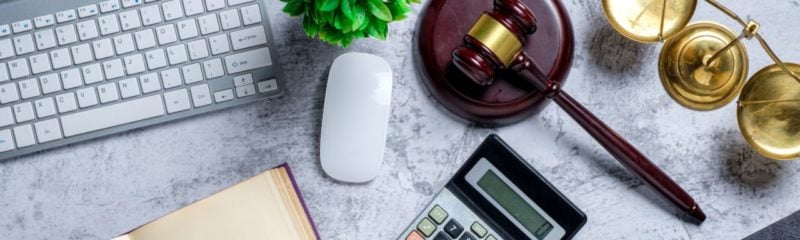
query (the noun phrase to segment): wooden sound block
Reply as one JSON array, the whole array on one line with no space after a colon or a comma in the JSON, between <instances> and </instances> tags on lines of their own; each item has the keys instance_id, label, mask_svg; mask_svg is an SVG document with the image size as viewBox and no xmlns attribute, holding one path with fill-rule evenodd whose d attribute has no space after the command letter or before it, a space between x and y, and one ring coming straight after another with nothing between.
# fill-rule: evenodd
<instances>
[{"instance_id":1,"label":"wooden sound block","mask_svg":"<svg viewBox=\"0 0 800 240\"><path fill-rule=\"evenodd\" d=\"M541 110L547 102L545 98L534 86L510 73L499 73L493 84L485 87L478 86L457 70L452 63L451 51L462 44L463 38L481 14L493 8L493 0L431 0L422 14L414 41L415 61L422 81L432 97L448 110L460 118L483 125L503 125L520 121ZM530 36L524 50L542 69L553 80L563 84L568 74L573 60L574 38L571 23L565 9L559 0L522 0L530 7L538 21L538 30Z\"/></svg>"}]
</instances>

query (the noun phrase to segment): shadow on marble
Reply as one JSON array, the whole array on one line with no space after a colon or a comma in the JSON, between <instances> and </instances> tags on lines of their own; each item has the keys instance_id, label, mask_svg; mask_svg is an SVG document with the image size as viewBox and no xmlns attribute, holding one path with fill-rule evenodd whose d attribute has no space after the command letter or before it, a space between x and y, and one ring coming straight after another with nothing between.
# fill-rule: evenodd
<instances>
[{"instance_id":1,"label":"shadow on marble","mask_svg":"<svg viewBox=\"0 0 800 240\"><path fill-rule=\"evenodd\" d=\"M619 33L608 24L606 19L600 17L596 17L590 21L604 22L591 30L584 33L588 34L582 39L591 39L589 43L588 49L590 60L585 62L591 65L596 65L598 69L604 72L609 73L617 79L621 81L632 78L622 76L625 74L636 76L638 71L642 69L642 63L649 59L656 44L641 43L628 39Z\"/></svg>"},{"instance_id":2,"label":"shadow on marble","mask_svg":"<svg viewBox=\"0 0 800 240\"><path fill-rule=\"evenodd\" d=\"M721 137L718 143L719 149L717 159L721 159L724 169L725 177L739 184L754 188L762 188L773 184L783 173L785 161L773 160L763 156L754 151L738 134L736 131L730 131L736 134L730 134L730 132L723 133L722 135L727 137Z\"/></svg>"}]
</instances>

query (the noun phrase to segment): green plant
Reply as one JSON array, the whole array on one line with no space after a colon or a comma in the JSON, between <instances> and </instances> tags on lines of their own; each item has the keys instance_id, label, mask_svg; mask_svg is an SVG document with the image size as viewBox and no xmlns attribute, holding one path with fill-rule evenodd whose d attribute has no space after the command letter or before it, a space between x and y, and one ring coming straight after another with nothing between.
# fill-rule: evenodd
<instances>
[{"instance_id":1,"label":"green plant","mask_svg":"<svg viewBox=\"0 0 800 240\"><path fill-rule=\"evenodd\" d=\"M350 45L354 39L370 37L385 40L388 32L388 23L404 19L411 10L410 3L420 3L420 0L300 0L280 0L287 3L282 10L291 16L303 15L303 28L308 37L313 38L318 35L321 40L330 44L346 47Z\"/></svg>"}]
</instances>

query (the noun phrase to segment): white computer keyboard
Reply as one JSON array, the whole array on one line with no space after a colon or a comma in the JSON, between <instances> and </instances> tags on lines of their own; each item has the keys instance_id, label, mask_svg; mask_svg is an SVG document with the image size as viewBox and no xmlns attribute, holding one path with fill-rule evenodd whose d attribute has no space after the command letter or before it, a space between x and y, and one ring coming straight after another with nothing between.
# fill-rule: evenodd
<instances>
[{"instance_id":1,"label":"white computer keyboard","mask_svg":"<svg viewBox=\"0 0 800 240\"><path fill-rule=\"evenodd\" d=\"M277 95L281 92L280 71L271 52L274 47L263 0L159 0L57 1L30 0L0 3L0 119L0 159L7 158L71 143L229 107Z\"/></svg>"}]
</instances>

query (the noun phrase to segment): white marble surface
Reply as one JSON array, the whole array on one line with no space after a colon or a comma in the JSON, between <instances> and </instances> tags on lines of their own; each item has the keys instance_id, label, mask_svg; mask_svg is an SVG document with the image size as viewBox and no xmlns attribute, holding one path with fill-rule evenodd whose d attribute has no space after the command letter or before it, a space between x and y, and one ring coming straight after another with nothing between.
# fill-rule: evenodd
<instances>
[{"instance_id":1,"label":"white marble surface","mask_svg":"<svg viewBox=\"0 0 800 240\"><path fill-rule=\"evenodd\" d=\"M510 126L491 129L473 127L444 115L427 96L415 73L410 45L417 16L392 26L388 42L364 40L345 50L305 38L298 20L280 13L281 1L267 0L281 60L288 81L288 92L284 97L62 148L0 162L0 239L107 239L281 163L289 161L323 239L392 239L402 231L486 135L496 132L588 215L588 222L575 239L734 239L743 237L800 208L800 163L793 161L780 162L764 159L749 149L739 134L733 104L712 112L696 112L680 107L667 96L657 77L656 59L661 44L640 44L621 38L605 21L599 1L566 0L576 33L576 58L565 89L635 145L694 196L709 217L700 227L683 221L643 184L631 176L562 111L552 104L536 116ZM365 185L340 184L325 176L318 164L318 140L326 71L333 58L349 50L379 54L394 66L395 78L392 113L385 162L377 179ZM798 1L725 1L729 6L744 17L753 17L763 23L762 33L786 60L800 61L800 31L792 30L800 19ZM734 23L701 1L694 20L716 20L733 27ZM746 43L751 55L751 74L770 62L754 41Z\"/></svg>"}]
</instances>

